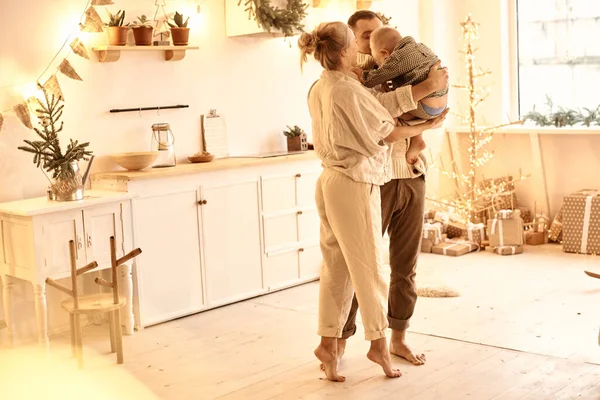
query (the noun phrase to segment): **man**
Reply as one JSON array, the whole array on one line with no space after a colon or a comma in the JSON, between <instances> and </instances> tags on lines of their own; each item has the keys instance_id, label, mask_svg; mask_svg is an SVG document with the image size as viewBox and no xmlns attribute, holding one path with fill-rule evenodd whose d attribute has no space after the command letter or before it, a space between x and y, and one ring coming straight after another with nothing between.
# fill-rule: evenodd
<instances>
[{"instance_id":1,"label":"man","mask_svg":"<svg viewBox=\"0 0 600 400\"><path fill-rule=\"evenodd\" d=\"M390 257L391 275L388 305L388 319L392 334L390 345L390 352L416 365L425 364L425 354L414 354L406 342L406 331L414 311L417 297L415 285L416 266L420 248L424 214L426 161L422 154L414 165L407 164L406 153L410 143L408 138L407 140L394 143L392 155L392 180L384 185L381 190L383 233L387 230L390 237ZM370 37L372 32L383 25L377 14L367 10L359 10L349 18L348 24L355 34L359 50L357 65L362 68L375 68L375 63L371 56ZM355 322L358 304L354 296L352 307L341 338L338 342L338 358L343 353L347 339L356 332ZM413 97L417 88L422 89L431 79L413 87ZM428 94L434 91L434 86L427 86ZM445 81L447 85L448 75L444 68ZM441 72L436 70L438 78ZM437 69L437 64L432 70Z\"/></svg>"}]
</instances>

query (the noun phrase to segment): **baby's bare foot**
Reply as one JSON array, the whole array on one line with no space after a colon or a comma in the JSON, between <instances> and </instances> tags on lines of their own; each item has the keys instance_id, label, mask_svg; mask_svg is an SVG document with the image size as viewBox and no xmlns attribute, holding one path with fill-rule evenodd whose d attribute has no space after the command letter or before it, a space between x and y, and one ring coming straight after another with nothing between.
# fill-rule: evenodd
<instances>
[{"instance_id":1,"label":"baby's bare foot","mask_svg":"<svg viewBox=\"0 0 600 400\"><path fill-rule=\"evenodd\" d=\"M336 382L345 382L345 377L338 375L337 371L337 367L338 363L336 350L335 345L329 346L327 347L322 344L320 344L314 352L315 356L321 361L324 370L328 380Z\"/></svg>"},{"instance_id":2,"label":"baby's bare foot","mask_svg":"<svg viewBox=\"0 0 600 400\"><path fill-rule=\"evenodd\" d=\"M382 338L377 340L371 341L371 347L367 355L370 360L382 366L384 372L388 377L392 378L396 378L402 376L401 372L397 369L392 368L391 358L387 346L386 338Z\"/></svg>"},{"instance_id":3,"label":"baby's bare foot","mask_svg":"<svg viewBox=\"0 0 600 400\"><path fill-rule=\"evenodd\" d=\"M421 135L414 137L411 140L410 146L406 154L406 158L408 163L412 165L418 161L418 157L421 152L426 148L426 144L423 139Z\"/></svg>"}]
</instances>

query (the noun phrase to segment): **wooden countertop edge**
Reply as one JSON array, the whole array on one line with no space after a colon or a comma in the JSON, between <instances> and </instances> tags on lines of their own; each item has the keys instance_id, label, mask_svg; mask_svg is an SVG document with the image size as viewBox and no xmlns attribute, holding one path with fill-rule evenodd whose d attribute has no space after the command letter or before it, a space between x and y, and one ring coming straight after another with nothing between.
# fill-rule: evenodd
<instances>
[{"instance_id":1,"label":"wooden countertop edge","mask_svg":"<svg viewBox=\"0 0 600 400\"><path fill-rule=\"evenodd\" d=\"M240 158L234 157L218 159L208 163L199 163L195 164L191 163L179 164L175 167L171 167L155 169L149 169L142 171L123 171L100 173L96 173L92 175L92 181L106 180L129 181L153 179L157 179L204 172L209 172L239 168L244 167L265 165L293 161L318 160L317 154L310 150L305 153L274 157L264 158Z\"/></svg>"}]
</instances>

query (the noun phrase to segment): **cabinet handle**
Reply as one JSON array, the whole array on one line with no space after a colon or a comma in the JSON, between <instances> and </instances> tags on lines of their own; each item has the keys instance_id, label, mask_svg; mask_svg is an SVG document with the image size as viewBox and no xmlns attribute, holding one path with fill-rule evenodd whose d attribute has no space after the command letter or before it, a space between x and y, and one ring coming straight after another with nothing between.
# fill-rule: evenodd
<instances>
[{"instance_id":1,"label":"cabinet handle","mask_svg":"<svg viewBox=\"0 0 600 400\"><path fill-rule=\"evenodd\" d=\"M199 206L200 205L204 205L207 204L207 200L202 200L198 201Z\"/></svg>"},{"instance_id":2,"label":"cabinet handle","mask_svg":"<svg viewBox=\"0 0 600 400\"><path fill-rule=\"evenodd\" d=\"M300 175L299 173L294 176L297 178L301 178L301 173Z\"/></svg>"},{"instance_id":3,"label":"cabinet handle","mask_svg":"<svg viewBox=\"0 0 600 400\"><path fill-rule=\"evenodd\" d=\"M78 249L82 249L83 247L83 245L81 237L78 234L77 236L77 245Z\"/></svg>"},{"instance_id":4,"label":"cabinet handle","mask_svg":"<svg viewBox=\"0 0 600 400\"><path fill-rule=\"evenodd\" d=\"M92 239L91 235L88 235L88 242L87 244L90 249L92 246Z\"/></svg>"},{"instance_id":5,"label":"cabinet handle","mask_svg":"<svg viewBox=\"0 0 600 400\"><path fill-rule=\"evenodd\" d=\"M303 211L299 211L298 210L297 215L302 215L303 213Z\"/></svg>"},{"instance_id":6,"label":"cabinet handle","mask_svg":"<svg viewBox=\"0 0 600 400\"><path fill-rule=\"evenodd\" d=\"M300 252L304 252L304 248L299 248L298 251Z\"/></svg>"}]
</instances>

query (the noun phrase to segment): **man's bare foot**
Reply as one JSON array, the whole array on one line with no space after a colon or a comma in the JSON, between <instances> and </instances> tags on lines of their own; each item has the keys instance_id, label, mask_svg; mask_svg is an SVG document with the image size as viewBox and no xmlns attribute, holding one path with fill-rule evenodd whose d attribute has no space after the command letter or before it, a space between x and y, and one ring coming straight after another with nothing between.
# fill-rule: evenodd
<instances>
[{"instance_id":1,"label":"man's bare foot","mask_svg":"<svg viewBox=\"0 0 600 400\"><path fill-rule=\"evenodd\" d=\"M387 347L387 343L385 338L381 338L373 341L371 341L371 347L367 355L368 359L382 366L384 372L388 377L392 378L396 378L402 376L401 372L397 369L392 368L391 358Z\"/></svg>"},{"instance_id":2,"label":"man's bare foot","mask_svg":"<svg viewBox=\"0 0 600 400\"><path fill-rule=\"evenodd\" d=\"M347 339L337 339L337 358L338 368L345 351L345 350ZM325 366L322 362L320 365L320 369L325 372Z\"/></svg>"},{"instance_id":3,"label":"man's bare foot","mask_svg":"<svg viewBox=\"0 0 600 400\"><path fill-rule=\"evenodd\" d=\"M403 358L414 365L421 365L425 364L426 360L425 354L414 354L411 350L406 343L405 337L406 331L400 331L392 330L392 337L390 343L390 353L402 358Z\"/></svg>"},{"instance_id":4,"label":"man's bare foot","mask_svg":"<svg viewBox=\"0 0 600 400\"><path fill-rule=\"evenodd\" d=\"M418 157L421 152L426 148L426 144L423 139L421 135L419 135L412 138L411 141L410 146L406 154L406 158L408 163L412 165L418 161Z\"/></svg>"},{"instance_id":5,"label":"man's bare foot","mask_svg":"<svg viewBox=\"0 0 600 400\"><path fill-rule=\"evenodd\" d=\"M328 380L336 382L345 382L345 377L338 375L337 370L338 363L337 356L337 347L336 338L325 338L323 337L319 346L315 349L314 353L317 358L322 362L324 369L326 375Z\"/></svg>"}]
</instances>

